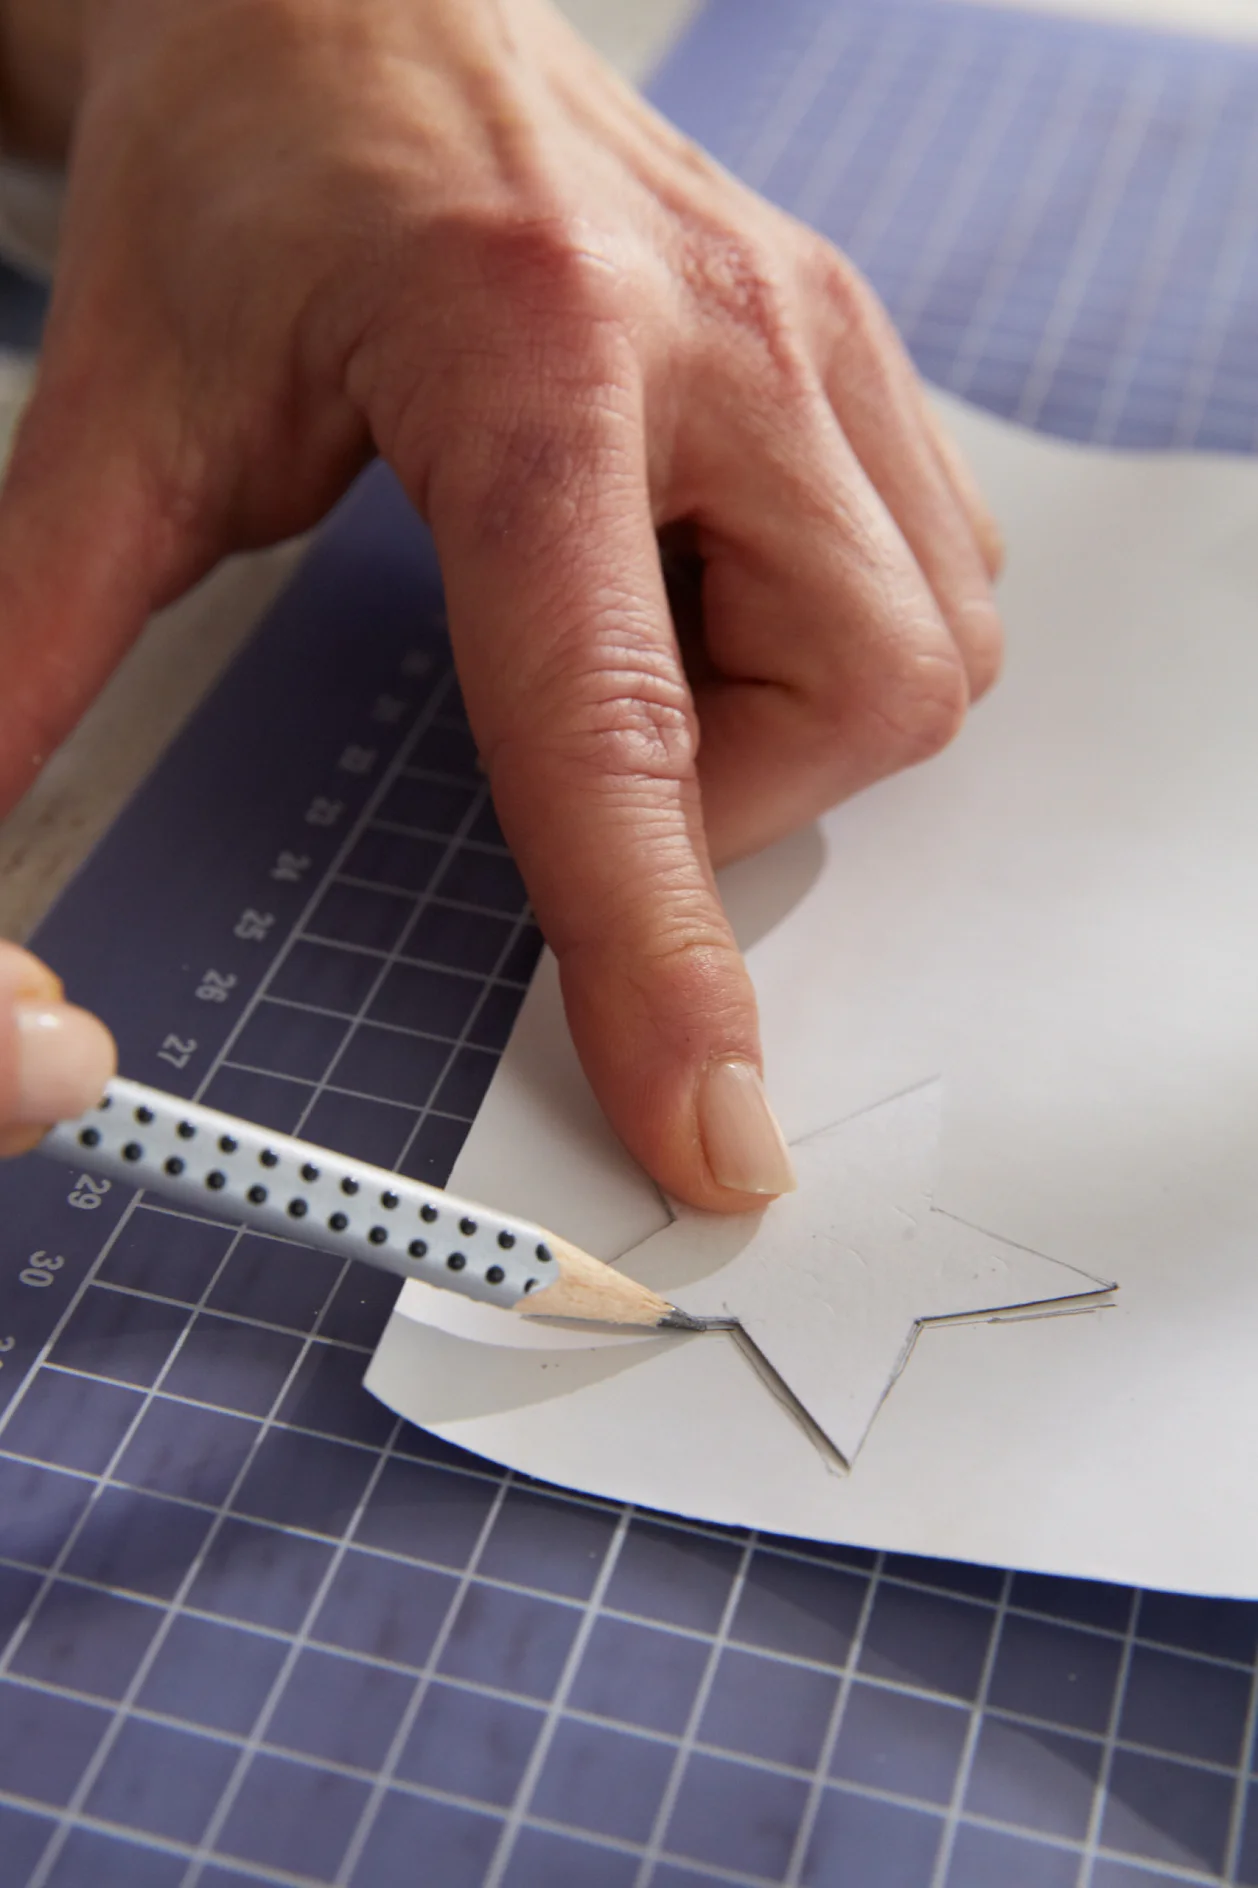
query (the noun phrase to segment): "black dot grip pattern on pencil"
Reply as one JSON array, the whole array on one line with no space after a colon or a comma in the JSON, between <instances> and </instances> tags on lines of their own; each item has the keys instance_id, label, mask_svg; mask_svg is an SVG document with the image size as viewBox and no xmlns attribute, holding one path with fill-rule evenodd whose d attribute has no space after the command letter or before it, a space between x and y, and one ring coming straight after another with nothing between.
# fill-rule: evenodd
<instances>
[{"instance_id":1,"label":"black dot grip pattern on pencil","mask_svg":"<svg viewBox=\"0 0 1258 1888\"><path fill-rule=\"evenodd\" d=\"M50 1133L42 1146L130 1182L165 1194L214 1219L251 1225L280 1239L317 1247L509 1307L543 1282L538 1272L558 1273L551 1252L538 1228L478 1206L473 1208L439 1190L151 1090L120 1078L112 1083L98 1108Z\"/></svg>"}]
</instances>

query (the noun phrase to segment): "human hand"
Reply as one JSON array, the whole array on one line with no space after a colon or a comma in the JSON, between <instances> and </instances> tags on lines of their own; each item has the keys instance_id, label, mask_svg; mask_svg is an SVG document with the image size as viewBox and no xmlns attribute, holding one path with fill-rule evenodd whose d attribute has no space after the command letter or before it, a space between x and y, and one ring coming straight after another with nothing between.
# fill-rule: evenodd
<instances>
[{"instance_id":1,"label":"human hand","mask_svg":"<svg viewBox=\"0 0 1258 1888\"><path fill-rule=\"evenodd\" d=\"M930 418L916 378L870 289L828 245L742 188L652 112L537 0L97 0L88 10L62 258L40 379L0 508L0 801L12 800L92 698L153 607L177 595L226 551L299 532L321 517L375 448L387 458L435 532L461 684L502 822L559 965L573 1035L594 1088L626 1143L665 1189L699 1205L730 1210L791 1185L789 1160L762 1092L755 999L713 883L712 865L763 845L869 782L937 751L997 672L1000 633L989 585L1000 556L988 515ZM656 534L701 607L674 632Z\"/></svg>"},{"instance_id":2,"label":"human hand","mask_svg":"<svg viewBox=\"0 0 1258 1888\"><path fill-rule=\"evenodd\" d=\"M97 1102L116 1067L112 1039L99 1020L65 1002L62 984L48 968L23 949L0 940L0 1158L28 1151L56 1121L76 1116Z\"/></svg>"}]
</instances>

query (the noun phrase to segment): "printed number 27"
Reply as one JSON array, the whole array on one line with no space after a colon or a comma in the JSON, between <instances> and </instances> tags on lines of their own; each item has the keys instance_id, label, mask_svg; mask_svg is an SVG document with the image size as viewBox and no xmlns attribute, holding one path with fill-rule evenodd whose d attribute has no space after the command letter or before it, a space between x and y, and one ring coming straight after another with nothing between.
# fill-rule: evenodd
<instances>
[{"instance_id":1,"label":"printed number 27","mask_svg":"<svg viewBox=\"0 0 1258 1888\"><path fill-rule=\"evenodd\" d=\"M177 1069L183 1070L187 1067L198 1046L196 1039L182 1039L175 1035L166 1035L162 1049L158 1052L159 1058L165 1060Z\"/></svg>"}]
</instances>

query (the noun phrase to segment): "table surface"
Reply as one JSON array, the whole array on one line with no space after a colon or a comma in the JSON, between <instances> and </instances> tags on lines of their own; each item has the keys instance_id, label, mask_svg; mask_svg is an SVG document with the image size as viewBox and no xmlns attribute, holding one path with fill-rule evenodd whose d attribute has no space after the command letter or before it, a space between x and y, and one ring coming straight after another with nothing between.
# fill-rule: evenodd
<instances>
[{"instance_id":1,"label":"table surface","mask_svg":"<svg viewBox=\"0 0 1258 1888\"><path fill-rule=\"evenodd\" d=\"M239 1888L243 1885L472 1888L1140 1888L1258 1882L1258 1819L1249 1818L1258 1686L1258 1607L724 1533L532 1487L392 1421L358 1386L393 1293L386 1279L33 1162L0 1177L0 1888ZM128 1072L429 1178L447 1173L511 1024L537 945L521 886L492 817L448 667L431 552L379 471L338 517L288 592L38 934L51 959L116 1024ZM997 410L1093 442L1253 451L1258 424L1258 54L924 0L718 0L657 82L660 101L729 164L839 239L876 280L931 377Z\"/></svg>"}]
</instances>

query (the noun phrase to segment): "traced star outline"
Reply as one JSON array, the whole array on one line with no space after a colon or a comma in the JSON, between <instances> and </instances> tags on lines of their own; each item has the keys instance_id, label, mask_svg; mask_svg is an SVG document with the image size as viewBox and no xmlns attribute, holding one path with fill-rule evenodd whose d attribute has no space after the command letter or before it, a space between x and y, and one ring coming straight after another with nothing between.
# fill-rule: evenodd
<instances>
[{"instance_id":1,"label":"traced star outline","mask_svg":"<svg viewBox=\"0 0 1258 1888\"><path fill-rule=\"evenodd\" d=\"M934 1205L942 1116L942 1082L935 1080L793 1143L799 1188L760 1212L731 1217L707 1214L670 1201L673 1223L624 1254L618 1263L694 1317L733 1320L773 1388L850 1468L886 1395L903 1369L924 1324L1022 1310L1083 1309L1114 1289L1111 1284L958 1219Z\"/></svg>"}]
</instances>

